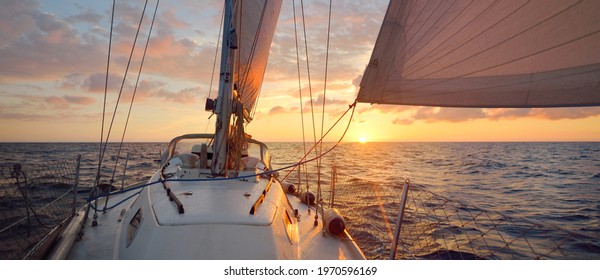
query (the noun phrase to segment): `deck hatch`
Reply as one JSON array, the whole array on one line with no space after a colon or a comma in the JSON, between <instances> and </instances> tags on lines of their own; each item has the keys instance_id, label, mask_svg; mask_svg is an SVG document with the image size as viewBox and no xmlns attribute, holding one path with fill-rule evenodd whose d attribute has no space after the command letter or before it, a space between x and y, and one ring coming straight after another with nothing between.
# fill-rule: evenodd
<instances>
[{"instance_id":1,"label":"deck hatch","mask_svg":"<svg viewBox=\"0 0 600 280\"><path fill-rule=\"evenodd\" d=\"M127 234L127 245L125 246L129 247L136 235L139 229L141 222L143 214L141 207L136 213L129 223L128 225Z\"/></svg>"}]
</instances>

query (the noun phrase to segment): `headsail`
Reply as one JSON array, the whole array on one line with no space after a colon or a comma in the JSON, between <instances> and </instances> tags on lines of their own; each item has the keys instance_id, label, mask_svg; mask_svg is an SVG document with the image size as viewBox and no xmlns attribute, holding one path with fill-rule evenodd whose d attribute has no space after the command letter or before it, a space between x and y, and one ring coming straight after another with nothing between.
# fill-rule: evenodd
<instances>
[{"instance_id":1,"label":"headsail","mask_svg":"<svg viewBox=\"0 0 600 280\"><path fill-rule=\"evenodd\" d=\"M237 1L235 15L235 25L237 36L239 49L235 82L245 108L249 111L253 110L254 105L260 91L267 63L269 52L282 3L281 0L256 0L252 1Z\"/></svg>"},{"instance_id":2,"label":"headsail","mask_svg":"<svg viewBox=\"0 0 600 280\"><path fill-rule=\"evenodd\" d=\"M401 1L391 1L371 58L363 77L358 102L390 104L454 107L551 107L600 105L600 0L519 0L503 1L481 0L433 0L427 1L405 0Z\"/></svg>"}]
</instances>

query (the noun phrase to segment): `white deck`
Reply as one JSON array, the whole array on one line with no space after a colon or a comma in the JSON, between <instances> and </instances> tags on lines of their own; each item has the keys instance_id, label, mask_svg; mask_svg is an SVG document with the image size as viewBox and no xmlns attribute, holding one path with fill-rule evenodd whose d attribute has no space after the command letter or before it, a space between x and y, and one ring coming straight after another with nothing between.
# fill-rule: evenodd
<instances>
[{"instance_id":1,"label":"white deck","mask_svg":"<svg viewBox=\"0 0 600 280\"><path fill-rule=\"evenodd\" d=\"M308 206L302 203L297 197L284 193L279 183L275 180L263 202L258 205L255 215L250 215L250 210L270 180L262 179L258 182L247 181L168 182L168 186L181 202L185 210L185 214L179 214L174 202L169 201L165 190L160 183L148 187L139 195L105 213L98 213L98 226L91 227L93 212L86 223L82 240L75 242L67 258L72 259L364 259L364 256L347 234L343 237L324 233L320 218L318 227L314 226L314 208L308 216ZM131 220L140 208L143 215L138 231L130 244L127 243L127 229ZM109 197L109 206L132 194L125 193ZM293 209L297 209L300 216L299 220L293 216ZM286 215L291 218L291 224L286 224ZM123 210L126 210L121 222L118 221ZM102 200L98 205L105 205Z\"/></svg>"}]
</instances>

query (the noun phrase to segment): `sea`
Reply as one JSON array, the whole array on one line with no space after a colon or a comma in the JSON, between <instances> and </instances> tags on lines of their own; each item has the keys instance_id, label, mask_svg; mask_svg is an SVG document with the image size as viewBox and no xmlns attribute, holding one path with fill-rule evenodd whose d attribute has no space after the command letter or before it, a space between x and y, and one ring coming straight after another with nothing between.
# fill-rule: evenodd
<instances>
[{"instance_id":1,"label":"sea","mask_svg":"<svg viewBox=\"0 0 600 280\"><path fill-rule=\"evenodd\" d=\"M518 219L521 218L550 225L572 232L579 232L594 236L600 236L600 142L567 142L547 143L543 142L457 143L403 143L325 143L321 149L325 154L320 163L324 175L320 179L323 185L329 185L331 168L335 166L336 172L360 181L386 186L401 186L408 179L412 185L460 203ZM80 187L85 190L93 185L98 163L100 147L98 143L0 143L0 161L3 165L18 163L24 166L42 166L81 155ZM160 157L168 143L109 143L101 170L104 178L112 178L115 186L127 185L148 180L159 166ZM304 152L312 147L302 143L268 143L273 167L282 175L287 175L289 168L303 158ZM599 254L590 254L584 248L580 256L600 260L600 250L596 242L592 250L598 250ZM304 159L312 159L317 156L312 152ZM289 180L294 181L296 177L292 171ZM574 248L572 253L577 257L579 249Z\"/></svg>"}]
</instances>

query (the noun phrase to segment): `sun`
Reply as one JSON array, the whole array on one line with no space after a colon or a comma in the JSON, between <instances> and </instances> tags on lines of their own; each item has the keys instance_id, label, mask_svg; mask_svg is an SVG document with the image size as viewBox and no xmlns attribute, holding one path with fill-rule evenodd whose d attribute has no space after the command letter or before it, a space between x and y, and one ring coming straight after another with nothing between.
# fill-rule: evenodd
<instances>
[{"instance_id":1,"label":"sun","mask_svg":"<svg viewBox=\"0 0 600 280\"><path fill-rule=\"evenodd\" d=\"M365 137L359 137L359 139L358 139L360 143L366 143L367 142L367 138Z\"/></svg>"}]
</instances>

